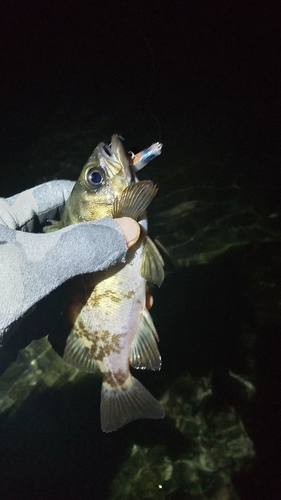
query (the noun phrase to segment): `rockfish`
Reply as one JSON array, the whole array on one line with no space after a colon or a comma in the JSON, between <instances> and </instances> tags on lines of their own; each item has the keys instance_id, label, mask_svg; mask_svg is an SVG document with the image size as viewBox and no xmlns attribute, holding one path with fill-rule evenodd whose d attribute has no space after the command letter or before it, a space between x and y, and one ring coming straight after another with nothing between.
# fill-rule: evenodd
<instances>
[{"instance_id":1,"label":"rockfish","mask_svg":"<svg viewBox=\"0 0 281 500\"><path fill-rule=\"evenodd\" d=\"M113 135L109 146L101 142L96 148L85 165L67 201L60 221L51 221L53 225L45 227L43 231L53 231L77 222L95 220L105 217L131 217L141 223L141 235L137 243L127 251L126 263L119 263L104 271L80 276L79 299L71 306L72 326L66 342L63 358L67 363L81 370L94 373L98 368L103 376L101 396L101 426L104 432L112 431L135 419L144 418L164 418L164 410L157 400L131 375L129 365L135 368L157 370L161 369L161 358L157 346L158 336L151 317L146 307L146 281L160 285L164 278L163 261L154 243L150 240L142 223L145 219L145 210L156 194L158 188L150 181L138 181L134 173L161 152L162 144L156 143L146 150L130 157L125 152L121 141L118 135Z\"/></svg>"}]
</instances>

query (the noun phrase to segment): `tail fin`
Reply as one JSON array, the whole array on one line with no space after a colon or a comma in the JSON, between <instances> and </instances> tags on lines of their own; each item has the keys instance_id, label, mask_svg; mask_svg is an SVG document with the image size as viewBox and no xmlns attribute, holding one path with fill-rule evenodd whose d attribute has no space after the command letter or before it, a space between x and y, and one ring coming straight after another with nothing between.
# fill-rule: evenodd
<instances>
[{"instance_id":1,"label":"tail fin","mask_svg":"<svg viewBox=\"0 0 281 500\"><path fill-rule=\"evenodd\" d=\"M131 376L130 377L129 384L126 380L126 388L122 387L116 388L108 388L108 384L103 383L101 397L101 427L104 432L110 432L115 430L133 420L144 418L153 418L151 419L163 418L165 414L164 410L160 404L138 380Z\"/></svg>"}]
</instances>

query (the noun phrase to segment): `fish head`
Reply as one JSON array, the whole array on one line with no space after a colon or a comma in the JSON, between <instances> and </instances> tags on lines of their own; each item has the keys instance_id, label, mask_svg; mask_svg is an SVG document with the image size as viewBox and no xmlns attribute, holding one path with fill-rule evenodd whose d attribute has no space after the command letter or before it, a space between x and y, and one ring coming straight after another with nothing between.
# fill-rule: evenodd
<instances>
[{"instance_id":1,"label":"fish head","mask_svg":"<svg viewBox=\"0 0 281 500\"><path fill-rule=\"evenodd\" d=\"M99 143L88 160L83 168L81 173L66 204L65 211L67 212L68 224L81 221L96 220L106 217L112 217L113 204L115 199L121 196L123 191L133 180L133 176L129 162L129 158L124 149L119 136L116 134L112 136L110 146L103 143Z\"/></svg>"}]
</instances>

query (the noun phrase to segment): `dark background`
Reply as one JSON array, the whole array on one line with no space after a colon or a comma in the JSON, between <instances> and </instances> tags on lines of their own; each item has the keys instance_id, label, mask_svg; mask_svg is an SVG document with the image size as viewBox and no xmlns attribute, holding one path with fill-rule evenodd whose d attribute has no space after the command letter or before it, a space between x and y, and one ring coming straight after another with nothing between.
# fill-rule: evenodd
<instances>
[{"instance_id":1,"label":"dark background","mask_svg":"<svg viewBox=\"0 0 281 500\"><path fill-rule=\"evenodd\" d=\"M264 213L280 212L280 102L281 8L279 2L185 1L36 1L11 1L1 2L0 31L0 91L0 162L1 196L8 196L54 176L75 178L98 141L109 142L111 134L116 132L125 136L128 149L140 150L155 141L164 141L160 172L155 166L155 177L163 193L168 193L172 185L161 182L163 172L175 172L173 187L177 185L177 172L182 169L180 180L186 185L235 184L243 188ZM50 405L43 396L29 407L24 406L13 422L6 425L13 439L10 445L4 444L8 467L5 472L6 498L8 498L9 476L14 477L11 498L29 498L30 491L36 493L36 498L57 498L55 492L63 498L104 498L118 465L114 458L120 453L120 464L126 452L122 447L122 435L134 442L134 424L118 436L99 437L95 450L95 434L100 432L98 423L88 436L80 429L87 428L93 416L87 404L93 390L85 385L79 405L86 422L69 421L65 406L62 411L63 419L57 424L53 423L62 395L49 393ZM261 498L266 498L266 480L270 481L271 498L278 498L278 486L273 485L279 469L277 448L274 444L275 435L266 430L270 443L267 447L267 436L262 442L266 448L264 466L268 473L261 480ZM256 476L244 489L246 499L257 498L259 488ZM196 274L197 298L198 318L206 300ZM279 394L275 393L276 400L271 403L276 424L280 410ZM170 280L166 282L161 301L169 307ZM31 419L37 431L29 435L23 425ZM270 428L270 415L264 413L262 423ZM30 446L28 462L24 463L24 446ZM48 443L48 437L55 429L58 434L56 448L56 436ZM224 288L226 282L218 276L218 289ZM91 461L97 465L97 472L88 470ZM37 439L42 440L42 453L38 454ZM185 304L178 311L184 319ZM72 394L63 396L69 404ZM75 431L79 444L72 442ZM259 442L259 458L264 455ZM274 464L269 462L273 448ZM183 273L181 280L191 279ZM103 470L106 463L111 472ZM210 299L210 311L215 309ZM33 480L32 463L36 472ZM256 426L262 433L262 425Z\"/></svg>"},{"instance_id":2,"label":"dark background","mask_svg":"<svg viewBox=\"0 0 281 500\"><path fill-rule=\"evenodd\" d=\"M203 151L213 156L215 165L209 174L225 180L248 183L250 189L272 187L280 182L279 156L280 152L280 6L278 2L163 1L52 1L44 2L29 0L25 2L11 1L2 3L0 26L1 48L1 155L1 177L9 179L9 168L15 175L7 190L13 191L35 181L37 164L32 166L31 151L39 139L59 130L67 147L67 133L100 118L100 139L109 141L112 133L117 132L126 136L128 146L143 147L158 139L165 143L164 158L167 168L185 162L189 157ZM206 172L194 172L191 165L188 181L206 180ZM45 154L46 161L51 154L54 145L49 141ZM81 162L85 161L89 151L84 151ZM223 158L223 166L217 165Z\"/></svg>"}]
</instances>

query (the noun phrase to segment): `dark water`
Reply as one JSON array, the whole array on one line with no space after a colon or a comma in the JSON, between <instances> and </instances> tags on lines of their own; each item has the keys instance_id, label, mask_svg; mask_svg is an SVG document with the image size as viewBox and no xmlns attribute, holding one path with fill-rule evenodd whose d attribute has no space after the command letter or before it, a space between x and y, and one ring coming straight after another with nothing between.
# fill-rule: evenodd
<instances>
[{"instance_id":1,"label":"dark water","mask_svg":"<svg viewBox=\"0 0 281 500\"><path fill-rule=\"evenodd\" d=\"M11 2L2 5L1 30L1 121L0 156L1 196L7 196L54 177L75 179L88 156L99 141L109 141L112 133L118 132L126 138L126 148L137 151L156 141L164 141L163 155L145 174L157 182L163 196L179 187L236 185L244 190L247 198L265 214L280 212L280 7L277 3L181 1L129 2L38 2L34 0L23 3ZM79 385L61 391L51 390L26 401L14 417L3 417L0 441L2 499L15 499L107 499L113 478L129 452L132 443L164 444L170 453L180 454L185 445L166 423L134 423L112 435L102 435L99 425L99 382L89 378ZM220 397L227 399L228 386L223 387L224 374L239 356L240 345L235 336L238 326L246 319L252 321L254 307L246 271L250 265L252 252L260 254L255 246L210 268L196 267L172 273L157 293L153 316L160 334L163 359L162 387L158 387L153 373L140 375L159 398L175 378L188 370L197 375L214 372L214 387L219 386ZM242 412L244 423L253 422L248 431L257 451L258 465L238 481L238 493L242 499L279 499L280 402L279 327L273 318L260 334L256 357L258 379L261 387L256 404L256 419ZM267 265L266 257L260 259L260 269ZM280 254L279 248L274 250L274 261ZM186 337L186 328L193 332Z\"/></svg>"}]
</instances>

